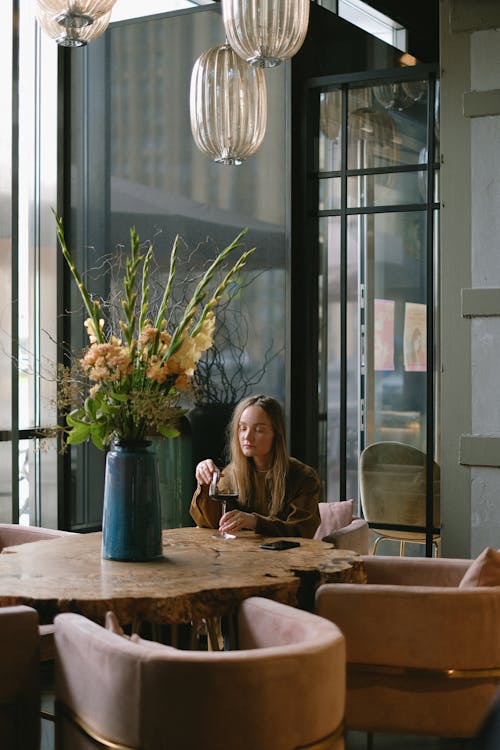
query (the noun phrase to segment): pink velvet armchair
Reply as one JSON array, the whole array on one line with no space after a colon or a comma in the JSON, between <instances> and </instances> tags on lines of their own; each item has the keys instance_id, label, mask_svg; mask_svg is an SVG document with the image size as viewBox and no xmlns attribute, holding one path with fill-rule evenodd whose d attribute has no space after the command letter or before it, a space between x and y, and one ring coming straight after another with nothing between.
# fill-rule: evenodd
<instances>
[{"instance_id":1,"label":"pink velvet armchair","mask_svg":"<svg viewBox=\"0 0 500 750\"><path fill-rule=\"evenodd\" d=\"M128 639L75 614L61 614L55 618L56 658L56 750L94 750L94 739L105 738L109 746L145 750L233 750L306 750L343 750L343 724L345 689L345 640L336 626L310 613L268 599L248 598L239 608L239 650L218 652L184 651L136 638Z\"/></svg>"},{"instance_id":2,"label":"pink velvet armchair","mask_svg":"<svg viewBox=\"0 0 500 750\"><path fill-rule=\"evenodd\" d=\"M369 540L370 534L368 524L365 519L353 515L354 509L354 501L350 500L329 503L318 503L321 521L314 537L334 544L335 548L350 550L362 554L369 554Z\"/></svg>"},{"instance_id":3,"label":"pink velvet armchair","mask_svg":"<svg viewBox=\"0 0 500 750\"><path fill-rule=\"evenodd\" d=\"M346 728L370 732L406 733L445 737L472 737L476 735L486 715L500 678L500 586L473 585L464 587L466 573L470 572L473 561L441 558L425 558L368 556L363 558L368 580L368 584L328 584L317 589L316 612L337 624L346 637L347 673Z\"/></svg>"},{"instance_id":4,"label":"pink velvet armchair","mask_svg":"<svg viewBox=\"0 0 500 750\"><path fill-rule=\"evenodd\" d=\"M34 609L22 606L0 608L0 639L1 661L0 700L0 747L4 750L39 750L40 734L40 704L38 615Z\"/></svg>"},{"instance_id":5,"label":"pink velvet armchair","mask_svg":"<svg viewBox=\"0 0 500 750\"><path fill-rule=\"evenodd\" d=\"M24 526L17 524L0 523L0 552L7 547L43 540L56 538L60 536L73 534L74 533L60 530L34 526Z\"/></svg>"},{"instance_id":6,"label":"pink velvet armchair","mask_svg":"<svg viewBox=\"0 0 500 750\"><path fill-rule=\"evenodd\" d=\"M9 547L45 540L53 539L62 536L73 534L73 532L59 530L42 527L26 526L16 524L0 523L0 552ZM40 627L40 657L41 661L51 661L54 657L54 630L52 624L42 624Z\"/></svg>"}]
</instances>

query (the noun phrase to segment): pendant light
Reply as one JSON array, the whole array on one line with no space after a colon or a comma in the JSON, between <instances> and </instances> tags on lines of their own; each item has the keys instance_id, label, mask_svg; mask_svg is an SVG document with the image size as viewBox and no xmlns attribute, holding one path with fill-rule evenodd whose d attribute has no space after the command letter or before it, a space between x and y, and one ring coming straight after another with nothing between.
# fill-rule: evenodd
<instances>
[{"instance_id":1,"label":"pendant light","mask_svg":"<svg viewBox=\"0 0 500 750\"><path fill-rule=\"evenodd\" d=\"M223 18L227 40L238 55L251 64L260 67L273 67L290 58L298 52L304 41L308 29L310 0L223 0L222 5Z\"/></svg>"},{"instance_id":2,"label":"pendant light","mask_svg":"<svg viewBox=\"0 0 500 750\"><path fill-rule=\"evenodd\" d=\"M70 47L79 47L84 46L98 37L105 32L109 24L111 16L111 11L105 14L90 24L82 26L63 26L49 15L37 8L35 12L38 23L43 30L48 36L56 41L59 46Z\"/></svg>"},{"instance_id":3,"label":"pendant light","mask_svg":"<svg viewBox=\"0 0 500 750\"><path fill-rule=\"evenodd\" d=\"M427 91L427 80L415 81L393 82L376 86L373 89L375 98L379 104L387 110L404 111L418 102L424 97Z\"/></svg>"},{"instance_id":4,"label":"pendant light","mask_svg":"<svg viewBox=\"0 0 500 750\"><path fill-rule=\"evenodd\" d=\"M196 60L192 71L190 91L190 113L192 134L197 147L218 163L230 165L238 165L255 153L261 144L265 134L267 115L266 83L263 71L249 65L236 54L229 44L225 43L209 49Z\"/></svg>"},{"instance_id":5,"label":"pendant light","mask_svg":"<svg viewBox=\"0 0 500 750\"><path fill-rule=\"evenodd\" d=\"M111 12L116 0L35 0L35 12L40 25L47 34L62 46L83 46L104 32L109 23Z\"/></svg>"},{"instance_id":6,"label":"pendant light","mask_svg":"<svg viewBox=\"0 0 500 750\"><path fill-rule=\"evenodd\" d=\"M322 92L320 95L320 131L330 140L336 140L340 137L342 122L342 93L340 89ZM347 102L348 118L350 113L363 107L370 107L372 103L372 98L371 89L366 87L349 89Z\"/></svg>"}]
</instances>

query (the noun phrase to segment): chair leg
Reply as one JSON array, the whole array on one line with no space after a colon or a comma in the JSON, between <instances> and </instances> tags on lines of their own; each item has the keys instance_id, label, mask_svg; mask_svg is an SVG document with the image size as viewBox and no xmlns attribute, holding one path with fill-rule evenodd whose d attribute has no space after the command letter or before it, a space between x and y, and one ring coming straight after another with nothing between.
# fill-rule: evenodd
<instances>
[{"instance_id":1,"label":"chair leg","mask_svg":"<svg viewBox=\"0 0 500 750\"><path fill-rule=\"evenodd\" d=\"M371 732L367 732L367 739L366 746L366 750L373 750L373 733Z\"/></svg>"},{"instance_id":2,"label":"chair leg","mask_svg":"<svg viewBox=\"0 0 500 750\"><path fill-rule=\"evenodd\" d=\"M401 540L400 545L400 557L404 557L405 555L405 541L403 540Z\"/></svg>"},{"instance_id":3,"label":"chair leg","mask_svg":"<svg viewBox=\"0 0 500 750\"><path fill-rule=\"evenodd\" d=\"M376 550L377 552L378 545L383 538L380 534L375 540L373 544L371 554L376 555Z\"/></svg>"},{"instance_id":4,"label":"chair leg","mask_svg":"<svg viewBox=\"0 0 500 750\"><path fill-rule=\"evenodd\" d=\"M223 638L221 631L220 618L216 617L210 617L205 620L206 621L208 636L208 651L220 651L224 650Z\"/></svg>"},{"instance_id":5,"label":"chair leg","mask_svg":"<svg viewBox=\"0 0 500 750\"><path fill-rule=\"evenodd\" d=\"M237 650L238 646L237 623L236 617L234 613L230 613L225 620L226 624L226 633L223 632L224 638L224 650Z\"/></svg>"},{"instance_id":6,"label":"chair leg","mask_svg":"<svg viewBox=\"0 0 500 750\"><path fill-rule=\"evenodd\" d=\"M135 615L132 623L131 630L132 634L136 634L138 635L140 634L142 622L140 618L136 616Z\"/></svg>"},{"instance_id":7,"label":"chair leg","mask_svg":"<svg viewBox=\"0 0 500 750\"><path fill-rule=\"evenodd\" d=\"M199 641L198 626L198 621L194 621L191 623L190 634L189 650L197 650Z\"/></svg>"}]
</instances>

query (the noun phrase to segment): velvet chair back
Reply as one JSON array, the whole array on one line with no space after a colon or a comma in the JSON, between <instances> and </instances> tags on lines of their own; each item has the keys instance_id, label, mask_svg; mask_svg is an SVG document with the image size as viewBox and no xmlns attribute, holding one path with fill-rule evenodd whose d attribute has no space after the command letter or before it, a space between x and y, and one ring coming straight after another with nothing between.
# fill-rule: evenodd
<instances>
[{"instance_id":1,"label":"velvet chair back","mask_svg":"<svg viewBox=\"0 0 500 750\"><path fill-rule=\"evenodd\" d=\"M320 525L313 537L334 544L336 549L344 549L363 554L369 554L369 542L370 534L368 524L365 519L353 516L353 500L346 500L329 503L321 502L318 505L320 513Z\"/></svg>"},{"instance_id":2,"label":"velvet chair back","mask_svg":"<svg viewBox=\"0 0 500 750\"><path fill-rule=\"evenodd\" d=\"M40 541L53 539L63 536L72 535L75 533L45 527L25 526L18 524L1 523L0 526L0 552L9 547ZM54 631L52 623L45 623L40 626L40 659L42 662L54 660Z\"/></svg>"},{"instance_id":3,"label":"velvet chair back","mask_svg":"<svg viewBox=\"0 0 500 750\"><path fill-rule=\"evenodd\" d=\"M0 607L0 656L1 662L0 699L0 747L4 750L39 750L40 734L40 718L39 645L38 614L34 609L24 606Z\"/></svg>"},{"instance_id":4,"label":"velvet chair back","mask_svg":"<svg viewBox=\"0 0 500 750\"><path fill-rule=\"evenodd\" d=\"M473 738L481 727L500 680L500 586L459 587L473 561L456 559L368 556L363 558L368 584L325 584L316 592L316 613L333 621L346 636L347 673L346 728L370 732L404 733L457 738Z\"/></svg>"},{"instance_id":5,"label":"velvet chair back","mask_svg":"<svg viewBox=\"0 0 500 750\"><path fill-rule=\"evenodd\" d=\"M65 531L41 527L2 523L0 526L0 551L7 547L14 546L37 541L51 539L61 536L69 535L73 533Z\"/></svg>"},{"instance_id":6,"label":"velvet chair back","mask_svg":"<svg viewBox=\"0 0 500 750\"><path fill-rule=\"evenodd\" d=\"M96 747L91 736L138 750L291 750L344 750L342 733L345 693L345 640L335 625L312 614L270 600L254 597L242 602L239 612L239 650L218 652L184 651L139 639L131 640L110 631L76 614L62 614L55 618L56 659L56 750L92 750Z\"/></svg>"}]
</instances>

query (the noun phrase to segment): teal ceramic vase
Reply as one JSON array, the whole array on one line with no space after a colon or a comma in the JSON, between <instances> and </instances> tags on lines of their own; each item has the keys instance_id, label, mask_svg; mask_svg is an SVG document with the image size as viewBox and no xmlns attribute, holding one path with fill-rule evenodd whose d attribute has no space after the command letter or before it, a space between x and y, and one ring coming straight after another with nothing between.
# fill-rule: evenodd
<instances>
[{"instance_id":1,"label":"teal ceramic vase","mask_svg":"<svg viewBox=\"0 0 500 750\"><path fill-rule=\"evenodd\" d=\"M177 425L180 435L173 439L160 437L153 439L152 444L158 456L159 478L161 505L162 527L166 529L193 526L194 523L189 513L189 502L185 502L193 493L193 480L194 474L192 457L190 423L184 414L179 420Z\"/></svg>"},{"instance_id":2,"label":"teal ceramic vase","mask_svg":"<svg viewBox=\"0 0 500 750\"><path fill-rule=\"evenodd\" d=\"M104 559L135 562L154 560L162 556L162 537L161 506L157 455L151 447L150 442L136 443L115 443L109 451L106 458L103 516L102 529L102 555Z\"/></svg>"}]
</instances>

